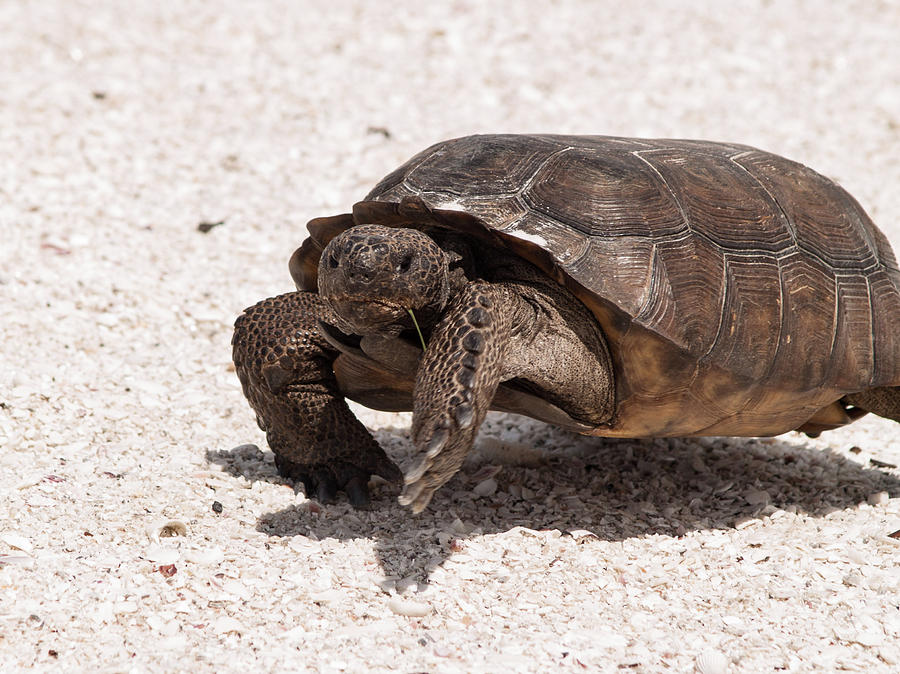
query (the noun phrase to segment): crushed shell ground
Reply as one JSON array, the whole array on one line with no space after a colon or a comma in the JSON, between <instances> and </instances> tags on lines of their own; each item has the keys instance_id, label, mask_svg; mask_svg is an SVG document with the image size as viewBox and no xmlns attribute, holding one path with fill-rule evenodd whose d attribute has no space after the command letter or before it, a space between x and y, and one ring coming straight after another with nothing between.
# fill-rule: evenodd
<instances>
[{"instance_id":1,"label":"crushed shell ground","mask_svg":"<svg viewBox=\"0 0 900 674\"><path fill-rule=\"evenodd\" d=\"M3 671L614 672L897 672L900 663L900 426L873 417L817 438L610 441L579 437L515 416L491 415L465 468L418 518L397 506L395 489L376 484L372 511L314 503L279 478L230 365L230 325L244 306L291 288L286 262L311 217L344 211L388 171L433 141L472 132L531 131L694 137L745 142L801 160L843 183L900 246L900 46L897 2L666 3L556 2L334 2L186 3L11 0L0 5L0 156L0 667ZM408 416L358 411L398 462L409 458Z\"/></svg>"}]
</instances>

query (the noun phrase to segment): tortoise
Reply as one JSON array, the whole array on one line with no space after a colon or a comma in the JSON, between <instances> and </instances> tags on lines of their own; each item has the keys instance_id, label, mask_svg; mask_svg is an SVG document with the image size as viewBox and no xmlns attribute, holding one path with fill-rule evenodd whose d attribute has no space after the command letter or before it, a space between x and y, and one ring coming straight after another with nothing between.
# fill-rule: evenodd
<instances>
[{"instance_id":1,"label":"tortoise","mask_svg":"<svg viewBox=\"0 0 900 674\"><path fill-rule=\"evenodd\" d=\"M314 219L288 265L298 291L270 298L246 310L236 323L233 345L235 369L283 476L302 481L308 494L329 501L342 489L355 507L368 505L370 475L406 482L399 500L417 513L460 467L489 408L518 413L589 435L638 438L680 436L770 436L797 429L812 434L844 425L869 411L900 422L900 271L890 245L854 198L837 184L799 163L745 145L688 140L637 139L601 136L479 135L444 141L428 148L385 177L349 214ZM347 406L346 398L383 411L411 410L416 460L404 476Z\"/></svg>"}]
</instances>

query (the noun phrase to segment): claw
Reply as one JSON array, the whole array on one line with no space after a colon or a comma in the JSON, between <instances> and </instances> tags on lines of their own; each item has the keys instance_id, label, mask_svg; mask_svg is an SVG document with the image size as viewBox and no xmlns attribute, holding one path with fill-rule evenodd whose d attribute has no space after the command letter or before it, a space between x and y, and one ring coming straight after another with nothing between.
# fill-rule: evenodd
<instances>
[{"instance_id":1,"label":"claw","mask_svg":"<svg viewBox=\"0 0 900 674\"><path fill-rule=\"evenodd\" d=\"M424 488L423 484L419 482L407 484L398 498L399 503L404 506L408 506L412 504L417 500ZM420 512L415 510L414 510L414 512Z\"/></svg>"},{"instance_id":2,"label":"claw","mask_svg":"<svg viewBox=\"0 0 900 674\"><path fill-rule=\"evenodd\" d=\"M363 478L357 476L348 481L344 488L347 494L350 504L355 508L361 509L370 505L370 500L367 483Z\"/></svg>"},{"instance_id":3,"label":"claw","mask_svg":"<svg viewBox=\"0 0 900 674\"><path fill-rule=\"evenodd\" d=\"M316 473L317 483L316 498L321 503L329 503L335 500L338 489L337 483L331 472L325 469L317 469Z\"/></svg>"},{"instance_id":4,"label":"claw","mask_svg":"<svg viewBox=\"0 0 900 674\"><path fill-rule=\"evenodd\" d=\"M397 501L403 506L409 506L413 514L418 514L429 504L435 492L436 487L426 485L421 479L426 471L427 461L422 461L420 465L415 470L410 472L405 478L407 483L404 487L402 492Z\"/></svg>"},{"instance_id":5,"label":"claw","mask_svg":"<svg viewBox=\"0 0 900 674\"><path fill-rule=\"evenodd\" d=\"M444 448L449 438L449 431L445 428L439 428L424 447L425 456L429 459L431 459L438 455Z\"/></svg>"},{"instance_id":6,"label":"claw","mask_svg":"<svg viewBox=\"0 0 900 674\"><path fill-rule=\"evenodd\" d=\"M424 475L431 463L424 457L417 465L406 473L404 477L404 481L406 485L410 485L419 481Z\"/></svg>"},{"instance_id":7,"label":"claw","mask_svg":"<svg viewBox=\"0 0 900 674\"><path fill-rule=\"evenodd\" d=\"M301 474L300 479L303 485L304 492L308 497L314 492L316 483L314 479L311 474L306 474L306 473L302 475Z\"/></svg>"},{"instance_id":8,"label":"claw","mask_svg":"<svg viewBox=\"0 0 900 674\"><path fill-rule=\"evenodd\" d=\"M454 417L460 429L467 429L472 425L474 418L474 410L471 404L464 403L459 405L454 412Z\"/></svg>"},{"instance_id":9,"label":"claw","mask_svg":"<svg viewBox=\"0 0 900 674\"><path fill-rule=\"evenodd\" d=\"M432 493L429 493L426 497L418 499L411 507L411 512L414 514L418 514L426 508L430 502L432 497Z\"/></svg>"},{"instance_id":10,"label":"claw","mask_svg":"<svg viewBox=\"0 0 900 674\"><path fill-rule=\"evenodd\" d=\"M415 497L411 502L410 507L413 514L417 514L423 511L428 505L432 499L435 489L427 489L423 487L420 487Z\"/></svg>"}]
</instances>

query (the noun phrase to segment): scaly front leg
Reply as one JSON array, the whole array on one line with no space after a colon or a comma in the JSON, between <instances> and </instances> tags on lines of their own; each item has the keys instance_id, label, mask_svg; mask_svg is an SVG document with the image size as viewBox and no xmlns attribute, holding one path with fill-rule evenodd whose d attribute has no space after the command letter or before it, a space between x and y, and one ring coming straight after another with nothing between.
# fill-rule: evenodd
<instances>
[{"instance_id":1,"label":"scaly front leg","mask_svg":"<svg viewBox=\"0 0 900 674\"><path fill-rule=\"evenodd\" d=\"M418 462L405 476L406 485L399 500L416 514L426 507L435 491L456 473L471 448L478 430L490 406L499 383L516 304L512 293L505 286L476 281L466 286L449 305L442 320L435 327L417 375L414 391L412 438L419 453Z\"/></svg>"},{"instance_id":2,"label":"scaly front leg","mask_svg":"<svg viewBox=\"0 0 900 674\"><path fill-rule=\"evenodd\" d=\"M236 321L233 342L233 359L244 392L275 456L275 462L280 475L303 482L307 495L323 501L331 501L339 490L345 490L352 505L362 507L370 502L367 485L370 475L377 474L391 481L399 481L400 473L368 431L349 409L339 388L333 369L333 361L338 354L319 334L318 320L333 321L333 315L323 300L315 293L298 292L267 299L250 308Z\"/></svg>"}]
</instances>

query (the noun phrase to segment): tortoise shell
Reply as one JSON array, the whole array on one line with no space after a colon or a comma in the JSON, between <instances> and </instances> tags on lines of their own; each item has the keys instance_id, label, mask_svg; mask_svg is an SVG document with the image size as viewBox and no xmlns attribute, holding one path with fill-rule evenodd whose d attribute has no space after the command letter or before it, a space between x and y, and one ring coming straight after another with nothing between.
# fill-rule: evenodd
<instances>
[{"instance_id":1,"label":"tortoise shell","mask_svg":"<svg viewBox=\"0 0 900 674\"><path fill-rule=\"evenodd\" d=\"M316 291L316 270L323 245L353 224L370 223L421 228L446 227L515 252L570 289L595 315L607 337L615 365L617 412L613 422L593 430L596 435L631 437L705 435L772 435L798 428L818 417L840 426L842 410L834 405L843 395L877 386L900 386L900 271L890 245L853 197L837 184L801 164L743 145L681 140L651 140L596 136L488 135L460 138L432 145L383 179L351 213L309 222L310 237L292 257L291 270L299 289Z\"/></svg>"}]
</instances>

